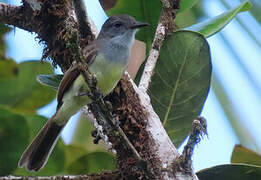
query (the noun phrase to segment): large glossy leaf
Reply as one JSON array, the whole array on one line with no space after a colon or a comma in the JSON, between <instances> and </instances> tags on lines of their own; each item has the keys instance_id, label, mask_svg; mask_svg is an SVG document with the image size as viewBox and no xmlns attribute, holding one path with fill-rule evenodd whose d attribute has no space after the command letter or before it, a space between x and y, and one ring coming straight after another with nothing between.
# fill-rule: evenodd
<instances>
[{"instance_id":1,"label":"large glossy leaf","mask_svg":"<svg viewBox=\"0 0 261 180\"><path fill-rule=\"evenodd\" d=\"M48 161L44 168L43 168L38 172L29 172L24 169L16 169L16 170L14 174L17 175L43 175L54 175L59 174L63 172L65 167L65 146L62 141L61 139L60 139L52 152ZM29 136L31 140L37 135L40 130L45 124L47 120L48 119L44 117L39 115L34 114L36 115L27 115L25 116L30 128L30 136ZM30 144L28 143L27 143L23 145L24 149Z\"/></svg>"},{"instance_id":2,"label":"large glossy leaf","mask_svg":"<svg viewBox=\"0 0 261 180\"><path fill-rule=\"evenodd\" d=\"M37 78L38 82L39 82L44 85L49 86L55 90L58 90L59 85L61 80L62 80L63 76L62 74L51 74L47 75L38 75Z\"/></svg>"},{"instance_id":3,"label":"large glossy leaf","mask_svg":"<svg viewBox=\"0 0 261 180\"><path fill-rule=\"evenodd\" d=\"M26 113L30 112L36 112L37 109L51 102L54 98L56 93L49 87L43 86L36 81L36 76L41 73L48 74L54 74L51 66L49 63L37 61L26 61L18 64L18 72L15 78L10 79L12 80L0 78L0 104L3 105L8 106L20 112ZM0 63L1 65L1 60Z\"/></svg>"},{"instance_id":4,"label":"large glossy leaf","mask_svg":"<svg viewBox=\"0 0 261 180\"><path fill-rule=\"evenodd\" d=\"M206 37L208 37L218 32L219 31L229 23L238 13L246 11L250 9L251 8L251 4L248 1L244 2L235 8L220 15L209 19L205 21L191 26L192 27L186 28L189 30L197 31L201 33Z\"/></svg>"},{"instance_id":5,"label":"large glossy leaf","mask_svg":"<svg viewBox=\"0 0 261 180\"><path fill-rule=\"evenodd\" d=\"M114 170L116 165L114 157L112 154L105 152L93 152L81 157L75 161L70 164L67 170L69 174L80 174L93 173L98 172L104 170Z\"/></svg>"},{"instance_id":6,"label":"large glossy leaf","mask_svg":"<svg viewBox=\"0 0 261 180\"><path fill-rule=\"evenodd\" d=\"M25 147L25 145L29 143L29 128L25 118L22 116L18 114L16 114L8 110L1 108L0 109L0 176L10 174L17 166L17 164L22 153Z\"/></svg>"},{"instance_id":7,"label":"large glossy leaf","mask_svg":"<svg viewBox=\"0 0 261 180\"><path fill-rule=\"evenodd\" d=\"M240 163L256 165L261 166L261 156L258 154L249 149L244 147L240 145L236 145L234 148L233 153L231 158L231 162L234 163Z\"/></svg>"},{"instance_id":8,"label":"large glossy leaf","mask_svg":"<svg viewBox=\"0 0 261 180\"><path fill-rule=\"evenodd\" d=\"M198 178L201 180L260 180L261 178L261 167L259 166L248 165L240 164L228 164L226 165L222 165L216 166L203 170L197 173Z\"/></svg>"},{"instance_id":9,"label":"large glossy leaf","mask_svg":"<svg viewBox=\"0 0 261 180\"><path fill-rule=\"evenodd\" d=\"M191 128L192 121L199 115L201 111L209 90L211 75L211 61L208 43L202 35L198 33L187 31L179 31L172 34L164 43L161 49L159 58L157 62L154 75L152 79L151 86L149 90L149 94L151 98L152 104L155 110L161 119L164 126L175 145L179 145L185 138L188 134Z\"/></svg>"},{"instance_id":10,"label":"large glossy leaf","mask_svg":"<svg viewBox=\"0 0 261 180\"><path fill-rule=\"evenodd\" d=\"M111 9L107 11L108 15L127 14L131 15L140 21L148 22L150 25L149 27L143 28L139 31L136 37L140 40L146 42L148 46L150 46L153 40L159 17L161 9L161 4L159 0L118 0L115 6Z\"/></svg>"}]
</instances>

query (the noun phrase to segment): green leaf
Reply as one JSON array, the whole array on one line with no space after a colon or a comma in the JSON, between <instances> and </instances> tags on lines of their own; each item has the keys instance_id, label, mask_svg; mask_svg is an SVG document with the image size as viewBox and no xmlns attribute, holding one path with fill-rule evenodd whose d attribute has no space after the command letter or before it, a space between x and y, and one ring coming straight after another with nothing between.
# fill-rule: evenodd
<instances>
[{"instance_id":1,"label":"green leaf","mask_svg":"<svg viewBox=\"0 0 261 180\"><path fill-rule=\"evenodd\" d=\"M32 114L28 115L24 115L24 116L26 119L29 125L30 129L30 141L34 140L33 139L38 133L43 126L44 126L48 119L46 117L39 115L35 114Z\"/></svg>"},{"instance_id":2,"label":"green leaf","mask_svg":"<svg viewBox=\"0 0 261 180\"><path fill-rule=\"evenodd\" d=\"M91 132L95 129L93 126L83 114L82 113L78 120L77 126L74 132L73 137L71 143L71 144L78 145L83 145L87 147L89 150L89 145L93 146L93 139L95 139L91 136Z\"/></svg>"},{"instance_id":3,"label":"green leaf","mask_svg":"<svg viewBox=\"0 0 261 180\"><path fill-rule=\"evenodd\" d=\"M258 154L240 145L236 145L234 148L233 153L231 158L231 162L234 163L240 163L256 165L261 166L261 156Z\"/></svg>"},{"instance_id":4,"label":"green leaf","mask_svg":"<svg viewBox=\"0 0 261 180\"><path fill-rule=\"evenodd\" d=\"M225 164L227 165L222 165L216 166L202 170L198 172L197 173L198 178L201 180L260 180L261 178L261 167L259 166L248 165L240 164Z\"/></svg>"},{"instance_id":5,"label":"green leaf","mask_svg":"<svg viewBox=\"0 0 261 180\"><path fill-rule=\"evenodd\" d=\"M179 28L179 29L183 29L184 27L188 27L196 23L197 22L197 18L198 18L196 15L194 11L193 12L191 8L190 10L182 12L183 13L179 13L176 15L175 22Z\"/></svg>"},{"instance_id":6,"label":"green leaf","mask_svg":"<svg viewBox=\"0 0 261 180\"><path fill-rule=\"evenodd\" d=\"M12 29L8 27L3 23L0 23L0 33L1 39L3 35L4 35Z\"/></svg>"},{"instance_id":7,"label":"green leaf","mask_svg":"<svg viewBox=\"0 0 261 180\"><path fill-rule=\"evenodd\" d=\"M206 37L207 37L211 36L219 31L229 23L238 13L246 11L250 9L251 8L251 4L248 1L244 2L235 8L228 11L220 15L209 19L205 21L191 26L192 27L186 28L189 30L197 31L201 33Z\"/></svg>"},{"instance_id":8,"label":"green leaf","mask_svg":"<svg viewBox=\"0 0 261 180\"><path fill-rule=\"evenodd\" d=\"M0 75L0 80L7 79L11 79L16 77L18 72L18 65L15 61L11 59L7 59L3 57L1 58L0 56L0 70L1 68Z\"/></svg>"},{"instance_id":9,"label":"green leaf","mask_svg":"<svg viewBox=\"0 0 261 180\"><path fill-rule=\"evenodd\" d=\"M147 47L150 46L153 40L156 28L158 23L158 19L160 15L161 9L161 4L159 0L118 0L115 6L111 9L107 11L108 15L113 16L111 15L123 14L127 14L132 15L136 19L140 21L149 22L150 26L143 28L138 32L136 38L147 43Z\"/></svg>"},{"instance_id":10,"label":"green leaf","mask_svg":"<svg viewBox=\"0 0 261 180\"><path fill-rule=\"evenodd\" d=\"M5 25L4 23L0 23L0 58L3 57L1 58L5 57L6 45L5 41L4 40L4 35L11 30L10 29L10 28Z\"/></svg>"},{"instance_id":11,"label":"green leaf","mask_svg":"<svg viewBox=\"0 0 261 180\"><path fill-rule=\"evenodd\" d=\"M29 128L27 123L24 117L18 114L16 114L8 110L1 108L0 109L0 162L0 175L6 175L10 174L13 170L17 168L17 164L23 151L24 151L25 145L29 143Z\"/></svg>"},{"instance_id":12,"label":"green leaf","mask_svg":"<svg viewBox=\"0 0 261 180\"><path fill-rule=\"evenodd\" d=\"M65 150L66 160L66 167L67 167L75 161L81 157L87 154L88 153L87 150L79 146L75 145L68 145L70 146L66 146Z\"/></svg>"},{"instance_id":13,"label":"green leaf","mask_svg":"<svg viewBox=\"0 0 261 180\"><path fill-rule=\"evenodd\" d=\"M79 118L77 126L74 132L73 138L72 139L71 144L76 146L85 148L88 152L99 151L105 151L106 147L103 141L99 141L99 143L98 145L93 143L94 138L92 137L91 132L95 129L88 119L87 119L85 115L81 114L80 118Z\"/></svg>"},{"instance_id":14,"label":"green leaf","mask_svg":"<svg viewBox=\"0 0 261 180\"><path fill-rule=\"evenodd\" d=\"M48 87L43 86L39 84L36 80L36 76L41 73L50 74L54 74L50 63L43 62L37 61L26 61L18 64L18 72L16 78L8 79L0 79L0 105L8 106L20 112L25 113L29 113L36 112L37 109L51 102L55 97L56 93Z\"/></svg>"},{"instance_id":15,"label":"green leaf","mask_svg":"<svg viewBox=\"0 0 261 180\"><path fill-rule=\"evenodd\" d=\"M157 62L154 75L152 78L151 86L149 90L149 96L150 94L152 104L156 112L159 116L165 128L175 145L180 145L190 131L192 122L200 113L208 93L210 85L211 73L211 61L208 43L202 35L198 33L189 31L177 31L167 38L161 49L159 58Z\"/></svg>"},{"instance_id":16,"label":"green leaf","mask_svg":"<svg viewBox=\"0 0 261 180\"><path fill-rule=\"evenodd\" d=\"M114 170L116 165L115 161L114 156L109 153L105 152L93 152L81 157L69 165L68 169L67 170L69 174L80 174L93 173L98 172L104 170Z\"/></svg>"},{"instance_id":17,"label":"green leaf","mask_svg":"<svg viewBox=\"0 0 261 180\"><path fill-rule=\"evenodd\" d=\"M54 89L54 90L58 90L59 85L63 77L63 75L61 74L50 74L48 75L38 75L37 77L37 81L42 84L50 87Z\"/></svg>"},{"instance_id":18,"label":"green leaf","mask_svg":"<svg viewBox=\"0 0 261 180\"><path fill-rule=\"evenodd\" d=\"M198 1L199 0L182 0L180 4L180 9L179 7L178 13L184 12L185 11L193 7Z\"/></svg>"}]
</instances>

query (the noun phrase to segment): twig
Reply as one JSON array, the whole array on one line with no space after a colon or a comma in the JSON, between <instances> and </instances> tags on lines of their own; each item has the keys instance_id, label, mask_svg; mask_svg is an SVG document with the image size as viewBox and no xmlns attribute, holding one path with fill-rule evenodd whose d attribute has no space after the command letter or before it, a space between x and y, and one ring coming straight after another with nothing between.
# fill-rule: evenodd
<instances>
[{"instance_id":1,"label":"twig","mask_svg":"<svg viewBox=\"0 0 261 180\"><path fill-rule=\"evenodd\" d=\"M205 135L207 135L207 123L205 118L200 116L198 118L193 121L192 128L188 141L183 150L182 154L179 158L178 163L178 168L180 168L183 172L190 173L192 172L192 159L191 159L195 146L200 142L201 138Z\"/></svg>"},{"instance_id":2,"label":"twig","mask_svg":"<svg viewBox=\"0 0 261 180\"><path fill-rule=\"evenodd\" d=\"M174 21L175 15L176 17L176 12L179 8L179 4L180 0L161 0L162 4L162 9L155 35L149 55L139 84L139 88L144 92L147 92L148 89L151 81L156 63L159 56L161 46L167 35L171 34L174 30L175 26Z\"/></svg>"}]
</instances>

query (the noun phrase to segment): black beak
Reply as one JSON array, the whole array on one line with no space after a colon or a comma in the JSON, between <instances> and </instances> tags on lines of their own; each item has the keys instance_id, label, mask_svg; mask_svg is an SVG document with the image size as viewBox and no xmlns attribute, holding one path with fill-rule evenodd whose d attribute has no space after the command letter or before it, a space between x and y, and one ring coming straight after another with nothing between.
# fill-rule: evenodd
<instances>
[{"instance_id":1,"label":"black beak","mask_svg":"<svg viewBox=\"0 0 261 180\"><path fill-rule=\"evenodd\" d=\"M150 24L148 23L136 21L136 22L128 27L131 29L136 29L147 26Z\"/></svg>"}]
</instances>

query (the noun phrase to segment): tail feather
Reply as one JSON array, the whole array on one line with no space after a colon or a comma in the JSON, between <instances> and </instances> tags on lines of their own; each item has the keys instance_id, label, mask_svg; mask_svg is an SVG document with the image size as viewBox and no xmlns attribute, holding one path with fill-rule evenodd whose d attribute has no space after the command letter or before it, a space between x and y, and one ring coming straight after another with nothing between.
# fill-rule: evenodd
<instances>
[{"instance_id":1,"label":"tail feather","mask_svg":"<svg viewBox=\"0 0 261 180\"><path fill-rule=\"evenodd\" d=\"M26 166L27 170L32 171L37 171L43 167L46 163L49 157L49 156L53 149L64 126L65 125L58 125L53 119L55 115L54 115L45 125L27 148L20 159L17 166L21 167Z\"/></svg>"}]
</instances>

